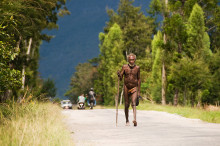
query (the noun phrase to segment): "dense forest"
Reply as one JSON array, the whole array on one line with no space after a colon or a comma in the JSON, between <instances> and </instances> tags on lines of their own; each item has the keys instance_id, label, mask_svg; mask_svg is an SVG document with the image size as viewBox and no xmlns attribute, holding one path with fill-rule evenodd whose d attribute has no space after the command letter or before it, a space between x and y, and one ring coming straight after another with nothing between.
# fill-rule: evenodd
<instances>
[{"instance_id":1,"label":"dense forest","mask_svg":"<svg viewBox=\"0 0 220 146\"><path fill-rule=\"evenodd\" d=\"M0 71L0 102L6 102L13 99L19 102L27 101L33 99L31 98L41 99L49 97L54 97L56 93L56 90L54 82L52 79L42 80L39 76L38 70L39 50L40 45L42 40L50 41L52 37L45 34L42 31L46 29L50 30L53 29L57 29L58 27L56 23L59 17L70 13L65 6L65 0L1 0L0 3Z\"/></svg>"},{"instance_id":2,"label":"dense forest","mask_svg":"<svg viewBox=\"0 0 220 146\"><path fill-rule=\"evenodd\" d=\"M151 0L150 7L146 10L148 14L147 16L141 11L141 7L133 6L134 0L120 0L117 11L110 9L107 10L109 18L103 31L99 35L100 45L99 43L100 52L99 56L90 60L86 63L80 63L76 68L76 72L72 75L70 87L65 95L76 101L78 95L82 93L86 94L91 87L94 87L99 102L105 105L114 104L117 91L117 70L120 70L123 64L126 64L126 55L129 53L135 53L137 56L136 64L140 66L141 70L141 94L143 98L163 105L170 104L174 105L199 106L206 104L212 104L219 105L220 99L220 8L217 0ZM122 82L119 90L122 91Z\"/></svg>"},{"instance_id":3,"label":"dense forest","mask_svg":"<svg viewBox=\"0 0 220 146\"><path fill-rule=\"evenodd\" d=\"M117 71L127 62L126 55L132 53L137 55L136 64L141 67L141 94L144 99L163 104L200 106L206 104L212 104L219 105L220 97L220 11L218 0L152 0L146 14L141 11L141 7L134 6L134 0L120 0L117 10L107 9L109 20L103 30L99 35L99 41L100 55L90 60L86 63L80 63L76 68L76 72L72 75L70 87L65 95L75 101L80 93L87 93L91 87L94 87L99 102L106 105L114 104L117 91ZM65 0L15 0L1 0L0 3L0 96L0 102L5 102L8 100L14 99L20 102L33 98L40 99L51 97L55 97L56 90L54 81L51 79L42 80L39 76L38 70L39 54L39 50L42 40L49 41L53 38L42 31L46 29L50 30L58 28L57 23L59 17L70 13L65 6ZM122 91L123 84L121 81L120 91Z\"/></svg>"}]
</instances>

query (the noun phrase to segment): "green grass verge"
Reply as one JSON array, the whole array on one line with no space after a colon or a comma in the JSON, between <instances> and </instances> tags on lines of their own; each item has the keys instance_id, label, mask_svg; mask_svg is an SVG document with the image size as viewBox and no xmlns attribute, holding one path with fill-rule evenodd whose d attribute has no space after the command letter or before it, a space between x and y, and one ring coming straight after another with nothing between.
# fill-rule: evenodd
<instances>
[{"instance_id":1,"label":"green grass verge","mask_svg":"<svg viewBox=\"0 0 220 146\"><path fill-rule=\"evenodd\" d=\"M31 103L27 104L20 105L14 104L0 104L0 146L6 146L11 145L9 146L26 145L30 146L47 145L59 146L62 145L74 145L71 139L70 134L63 125L62 120L62 116L60 110L61 110L58 106L51 103Z\"/></svg>"},{"instance_id":2,"label":"green grass verge","mask_svg":"<svg viewBox=\"0 0 220 146\"><path fill-rule=\"evenodd\" d=\"M220 111L208 111L203 109L187 107L178 106L176 107L168 105L164 106L158 104L154 104L147 102L140 102L139 106L137 106L137 109L140 110L147 110L160 111L167 112L173 114L177 114L184 117L194 119L200 119L207 122L214 123L220 123ZM105 108L111 109L112 108L116 108L113 106L105 106ZM122 106L119 106L119 109L124 109L124 105L120 105ZM131 110L131 107L130 108Z\"/></svg>"}]
</instances>

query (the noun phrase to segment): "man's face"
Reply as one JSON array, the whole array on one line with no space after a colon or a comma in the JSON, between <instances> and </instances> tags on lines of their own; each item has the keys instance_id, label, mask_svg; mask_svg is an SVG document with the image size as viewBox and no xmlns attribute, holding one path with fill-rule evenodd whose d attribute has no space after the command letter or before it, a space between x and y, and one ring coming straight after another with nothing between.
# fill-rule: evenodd
<instances>
[{"instance_id":1,"label":"man's face","mask_svg":"<svg viewBox=\"0 0 220 146\"><path fill-rule=\"evenodd\" d=\"M135 57L133 56L129 56L128 60L129 64L134 65L135 61Z\"/></svg>"}]
</instances>

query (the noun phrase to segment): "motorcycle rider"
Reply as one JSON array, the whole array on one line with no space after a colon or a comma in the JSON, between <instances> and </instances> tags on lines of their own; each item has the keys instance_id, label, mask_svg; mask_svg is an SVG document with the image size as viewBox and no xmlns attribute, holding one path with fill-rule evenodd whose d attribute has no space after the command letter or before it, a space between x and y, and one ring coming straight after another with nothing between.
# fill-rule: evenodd
<instances>
[{"instance_id":1,"label":"motorcycle rider","mask_svg":"<svg viewBox=\"0 0 220 146\"><path fill-rule=\"evenodd\" d=\"M84 94L80 94L82 95L78 96L78 104L83 103L83 109L85 107L85 103L86 97L85 99Z\"/></svg>"},{"instance_id":2,"label":"motorcycle rider","mask_svg":"<svg viewBox=\"0 0 220 146\"><path fill-rule=\"evenodd\" d=\"M93 88L91 88L88 95L89 104L91 104L92 101L95 107L96 104L96 100L95 97L96 95ZM92 99L94 100L91 100Z\"/></svg>"}]
</instances>

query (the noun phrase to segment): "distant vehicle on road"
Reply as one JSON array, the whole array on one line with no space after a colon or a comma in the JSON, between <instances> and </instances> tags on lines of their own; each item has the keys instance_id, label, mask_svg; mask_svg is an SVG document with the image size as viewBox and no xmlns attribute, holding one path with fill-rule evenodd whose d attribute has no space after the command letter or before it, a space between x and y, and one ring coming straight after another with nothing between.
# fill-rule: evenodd
<instances>
[{"instance_id":1,"label":"distant vehicle on road","mask_svg":"<svg viewBox=\"0 0 220 146\"><path fill-rule=\"evenodd\" d=\"M72 104L70 100L62 100L61 103L61 107L64 109L72 109Z\"/></svg>"}]
</instances>

